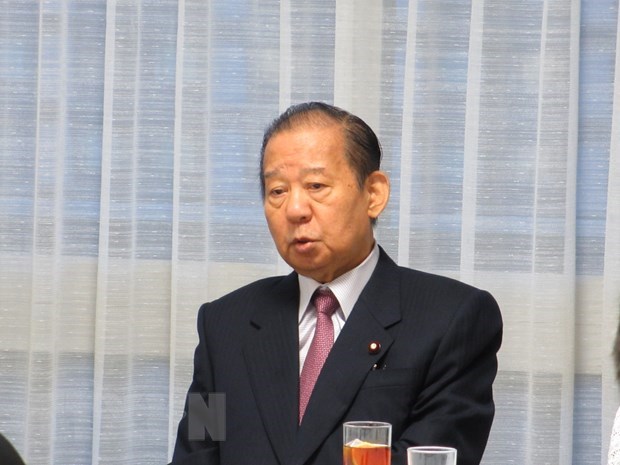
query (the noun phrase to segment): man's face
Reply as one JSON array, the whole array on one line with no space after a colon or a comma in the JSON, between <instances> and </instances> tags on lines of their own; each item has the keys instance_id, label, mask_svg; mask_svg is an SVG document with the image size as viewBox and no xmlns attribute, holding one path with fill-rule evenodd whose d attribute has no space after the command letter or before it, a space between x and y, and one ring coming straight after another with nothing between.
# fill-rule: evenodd
<instances>
[{"instance_id":1,"label":"man's face","mask_svg":"<svg viewBox=\"0 0 620 465\"><path fill-rule=\"evenodd\" d=\"M343 132L340 126L334 124L326 127L302 126L274 135L265 148L263 165L265 182L264 210L270 231L280 255L297 272L321 282L329 282L360 264L370 252L374 243L369 208L373 196L367 187L360 189L357 179L346 158Z\"/></svg>"}]
</instances>

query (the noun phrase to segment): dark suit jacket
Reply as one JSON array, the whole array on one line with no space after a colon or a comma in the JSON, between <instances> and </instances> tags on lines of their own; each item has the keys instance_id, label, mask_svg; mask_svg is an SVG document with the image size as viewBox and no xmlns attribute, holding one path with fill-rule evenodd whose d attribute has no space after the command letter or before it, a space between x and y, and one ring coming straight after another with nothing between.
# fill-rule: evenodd
<instances>
[{"instance_id":1,"label":"dark suit jacket","mask_svg":"<svg viewBox=\"0 0 620 465\"><path fill-rule=\"evenodd\" d=\"M497 370L496 353L501 345L502 323L499 308L490 294L454 280L397 266L381 249L379 262L337 339L318 379L302 423L298 427L298 309L299 291L297 273L258 281L201 307L198 318L199 343L195 353L194 377L189 393L226 393L226 441L188 441L187 410L180 422L172 464L231 465L340 465L342 461L342 423L351 420L373 420L390 422L393 426L392 465L406 465L406 447L414 445L448 445L458 448L458 465L477 465L486 445L494 413L492 386ZM371 354L368 345L373 341L381 344L379 353Z\"/></svg>"}]
</instances>

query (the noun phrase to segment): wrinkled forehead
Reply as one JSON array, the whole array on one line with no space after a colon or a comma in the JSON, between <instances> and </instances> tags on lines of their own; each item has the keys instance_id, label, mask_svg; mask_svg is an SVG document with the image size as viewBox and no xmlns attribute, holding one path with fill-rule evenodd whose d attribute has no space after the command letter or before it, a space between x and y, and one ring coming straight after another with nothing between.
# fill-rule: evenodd
<instances>
[{"instance_id":1,"label":"wrinkled forehead","mask_svg":"<svg viewBox=\"0 0 620 465\"><path fill-rule=\"evenodd\" d=\"M330 115L317 110L313 110L308 112L296 114L285 120L275 125L266 133L261 152L260 163L260 181L261 193L264 195L265 170L270 170L265 166L267 153L274 138L287 134L292 134L299 133L314 129L321 129L338 128L340 132L345 150L347 145L347 141L344 123L335 118Z\"/></svg>"}]
</instances>

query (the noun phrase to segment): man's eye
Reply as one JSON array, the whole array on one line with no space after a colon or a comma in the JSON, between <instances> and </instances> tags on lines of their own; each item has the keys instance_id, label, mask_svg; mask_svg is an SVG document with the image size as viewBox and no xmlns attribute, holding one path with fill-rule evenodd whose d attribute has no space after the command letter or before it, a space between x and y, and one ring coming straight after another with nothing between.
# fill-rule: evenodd
<instances>
[{"instance_id":1,"label":"man's eye","mask_svg":"<svg viewBox=\"0 0 620 465\"><path fill-rule=\"evenodd\" d=\"M318 190L322 188L323 186L323 184L319 183L310 183L309 186L310 190Z\"/></svg>"},{"instance_id":2,"label":"man's eye","mask_svg":"<svg viewBox=\"0 0 620 465\"><path fill-rule=\"evenodd\" d=\"M278 196L283 194L284 193L284 189L282 188L275 188L270 190L270 195L273 196Z\"/></svg>"}]
</instances>

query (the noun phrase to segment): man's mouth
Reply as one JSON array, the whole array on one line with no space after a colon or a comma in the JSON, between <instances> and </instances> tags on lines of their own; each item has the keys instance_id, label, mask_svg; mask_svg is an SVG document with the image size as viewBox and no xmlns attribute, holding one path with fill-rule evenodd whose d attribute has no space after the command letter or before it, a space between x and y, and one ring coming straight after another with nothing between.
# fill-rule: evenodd
<instances>
[{"instance_id":1,"label":"man's mouth","mask_svg":"<svg viewBox=\"0 0 620 465\"><path fill-rule=\"evenodd\" d=\"M313 239L306 237L300 237L298 238L294 238L293 242L293 246L300 248L311 245L314 241Z\"/></svg>"}]
</instances>

